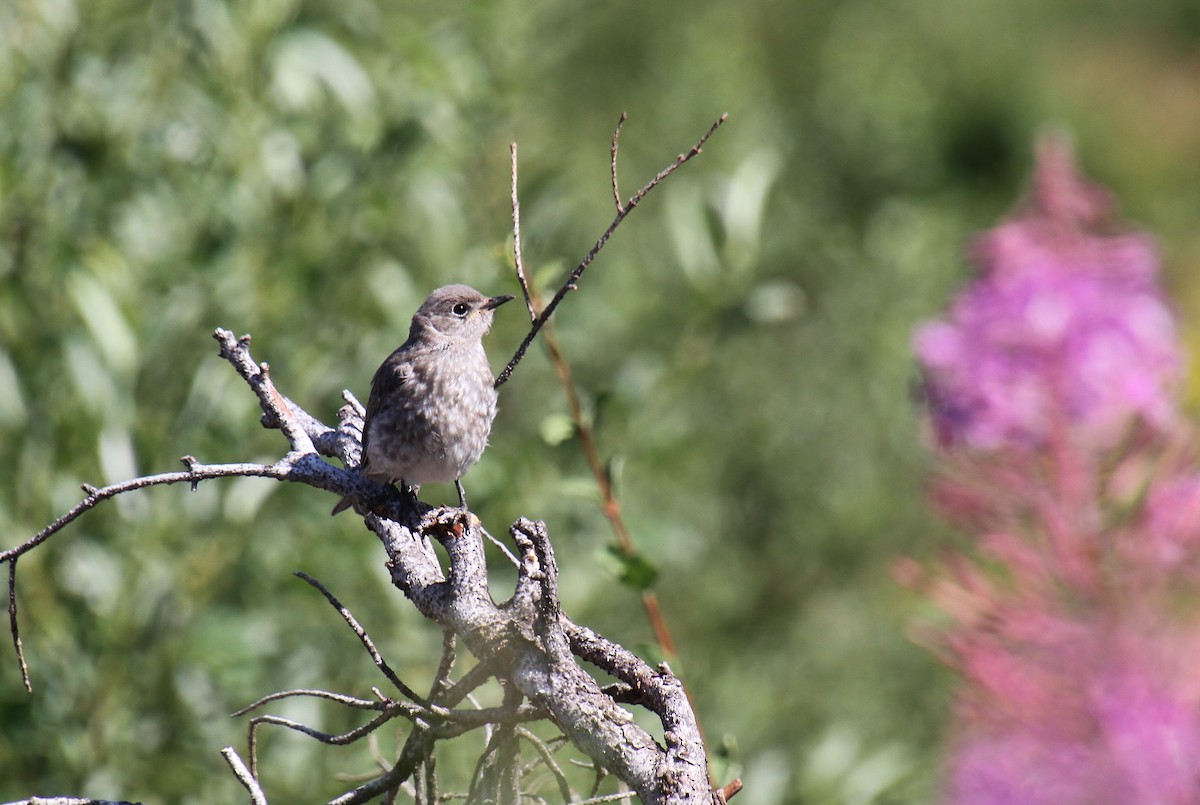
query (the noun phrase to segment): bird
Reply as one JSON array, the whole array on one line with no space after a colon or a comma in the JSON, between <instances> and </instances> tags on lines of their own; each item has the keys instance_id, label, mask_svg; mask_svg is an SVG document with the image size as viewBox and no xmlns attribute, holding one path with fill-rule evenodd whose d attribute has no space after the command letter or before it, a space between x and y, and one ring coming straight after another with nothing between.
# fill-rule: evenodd
<instances>
[{"instance_id":1,"label":"bird","mask_svg":"<svg viewBox=\"0 0 1200 805\"><path fill-rule=\"evenodd\" d=\"M488 297L468 285L452 284L433 290L413 315L407 340L387 357L374 374L363 424L361 474L378 483L400 483L416 491L421 484L455 482L461 508L466 510L466 496L460 479L482 457L498 407L494 378L481 341L492 325L494 310L515 297L508 295ZM333 509L334 516L352 505L345 496Z\"/></svg>"}]
</instances>

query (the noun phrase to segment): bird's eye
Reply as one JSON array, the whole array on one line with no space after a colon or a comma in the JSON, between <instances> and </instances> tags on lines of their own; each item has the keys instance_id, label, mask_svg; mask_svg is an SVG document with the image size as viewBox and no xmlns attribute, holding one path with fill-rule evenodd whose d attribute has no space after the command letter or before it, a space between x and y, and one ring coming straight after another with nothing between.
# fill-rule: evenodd
<instances>
[{"instance_id":1,"label":"bird's eye","mask_svg":"<svg viewBox=\"0 0 1200 805\"><path fill-rule=\"evenodd\" d=\"M458 317L464 317L470 312L470 306L461 302L456 304L452 308L452 313Z\"/></svg>"}]
</instances>

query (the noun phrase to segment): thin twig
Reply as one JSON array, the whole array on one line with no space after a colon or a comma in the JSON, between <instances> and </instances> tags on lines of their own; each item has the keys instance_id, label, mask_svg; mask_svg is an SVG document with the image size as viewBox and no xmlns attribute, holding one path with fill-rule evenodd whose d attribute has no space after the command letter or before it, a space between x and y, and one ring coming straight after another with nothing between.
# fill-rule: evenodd
<instances>
[{"instance_id":1,"label":"thin twig","mask_svg":"<svg viewBox=\"0 0 1200 805\"><path fill-rule=\"evenodd\" d=\"M155 486L185 483L194 484L204 480L227 477L262 477L280 480L287 479L291 471L291 465L284 460L274 465L242 463L203 465L190 456L182 458L189 470L141 477L101 488L89 487L87 496L78 504L23 543L5 551L0 551L0 563L9 561L28 552L61 530L83 514L108 499L127 492Z\"/></svg>"},{"instance_id":2,"label":"thin twig","mask_svg":"<svg viewBox=\"0 0 1200 805\"><path fill-rule=\"evenodd\" d=\"M383 712L367 723L345 733L337 734L326 733L291 719L270 715L257 716L251 719L249 728L250 766L252 773L256 773L257 761L257 728L264 724L280 726L302 733L328 745L344 745L353 743L370 734L398 715L413 718L419 706L407 702L390 701ZM476 711L454 711L441 707L433 708L430 714L450 722L430 731L438 738L456 737L470 730L494 724L513 725L546 718L547 714L544 708L531 705L498 706ZM378 780L338 800L348 802L365 801L352 797L368 789L374 794L386 791L388 787L377 787ZM312 695L318 695L324 698L334 698L338 695L322 691L308 691ZM400 776L395 768L384 777ZM422 714L423 720L431 720Z\"/></svg>"},{"instance_id":3,"label":"thin twig","mask_svg":"<svg viewBox=\"0 0 1200 805\"><path fill-rule=\"evenodd\" d=\"M272 715L263 715L254 717L250 722L252 731L260 724L269 724L284 727L305 734L325 744L332 745L345 745L353 743L377 729L400 714L400 710L390 710L380 714L370 721L347 732L338 734L327 733L290 719Z\"/></svg>"},{"instance_id":4,"label":"thin twig","mask_svg":"<svg viewBox=\"0 0 1200 805\"><path fill-rule=\"evenodd\" d=\"M634 794L630 791L620 791L615 793L601 796L590 797L587 799L571 802L570 805L600 805L600 803L605 803L631 799Z\"/></svg>"},{"instance_id":5,"label":"thin twig","mask_svg":"<svg viewBox=\"0 0 1200 805\"><path fill-rule=\"evenodd\" d=\"M611 142L610 155L611 187L613 194L616 212L620 215L624 210L618 184L618 142L621 130L624 124L628 119L628 113L623 111L614 130Z\"/></svg>"},{"instance_id":6,"label":"thin twig","mask_svg":"<svg viewBox=\"0 0 1200 805\"><path fill-rule=\"evenodd\" d=\"M354 632L368 652L377 668L396 688L403 696L424 706L427 701L402 681L378 651L369 635L352 614L322 583L305 573L298 571L293 574L300 578L318 590L339 613Z\"/></svg>"},{"instance_id":7,"label":"thin twig","mask_svg":"<svg viewBox=\"0 0 1200 805\"><path fill-rule=\"evenodd\" d=\"M564 802L570 802L575 798L568 781L562 769L553 757L553 750L532 732L526 728L519 727L514 731L517 736L526 740L535 750L544 764L551 773L555 779Z\"/></svg>"},{"instance_id":8,"label":"thin twig","mask_svg":"<svg viewBox=\"0 0 1200 805\"><path fill-rule=\"evenodd\" d=\"M736 778L721 789L717 789L714 793L719 796L719 802L726 803L744 788L741 778Z\"/></svg>"},{"instance_id":9,"label":"thin twig","mask_svg":"<svg viewBox=\"0 0 1200 805\"><path fill-rule=\"evenodd\" d=\"M125 801L115 801L98 799L87 797L59 796L51 797L34 797L4 804L7 805L143 805L139 803Z\"/></svg>"},{"instance_id":10,"label":"thin twig","mask_svg":"<svg viewBox=\"0 0 1200 805\"><path fill-rule=\"evenodd\" d=\"M579 279L626 217L644 198L647 194L676 170L701 152L703 146L728 116L723 114L696 143L691 149L679 155L673 163L662 170L636 193L620 210L610 225L533 322L530 330L511 359L495 381L496 388L502 385L508 380L516 366L522 359L535 338L550 318L556 308L570 291L575 290Z\"/></svg>"},{"instance_id":11,"label":"thin twig","mask_svg":"<svg viewBox=\"0 0 1200 805\"><path fill-rule=\"evenodd\" d=\"M470 669L458 680L445 689L444 694L440 697L443 704L450 706L456 705L469 696L474 691L489 681L495 674L487 664L481 662Z\"/></svg>"},{"instance_id":12,"label":"thin twig","mask_svg":"<svg viewBox=\"0 0 1200 805\"><path fill-rule=\"evenodd\" d=\"M485 746L491 743L494 730L491 724L485 724L483 732L484 734ZM483 709L483 706L473 693L468 693L464 698L479 711Z\"/></svg>"},{"instance_id":13,"label":"thin twig","mask_svg":"<svg viewBox=\"0 0 1200 805\"><path fill-rule=\"evenodd\" d=\"M445 722L463 726L472 729L498 723L513 724L528 722L545 716L545 710L537 705L527 704L481 708L471 710L455 709L439 704L422 704L395 699L389 699L380 701L364 699L319 689L293 689L269 694L231 714L231 717L240 717L270 702L300 696L325 699L354 709L379 711L415 720L419 719L428 722Z\"/></svg>"},{"instance_id":14,"label":"thin twig","mask_svg":"<svg viewBox=\"0 0 1200 805\"><path fill-rule=\"evenodd\" d=\"M442 695L450 686L449 679L457 658L457 635L450 629L443 629L442 654L430 688L428 697L431 702L443 704Z\"/></svg>"},{"instance_id":15,"label":"thin twig","mask_svg":"<svg viewBox=\"0 0 1200 805\"><path fill-rule=\"evenodd\" d=\"M430 705L429 710L429 720L441 720L449 723L474 729L492 724L518 724L548 718L547 709L535 704L519 704L514 706L505 705L474 710L452 709L439 705ZM392 705L404 705L408 703L393 701Z\"/></svg>"},{"instance_id":16,"label":"thin twig","mask_svg":"<svg viewBox=\"0 0 1200 805\"><path fill-rule=\"evenodd\" d=\"M384 702L366 700L317 689L300 689L272 693L233 713L230 717L240 717L266 703L294 696L305 696L327 699L355 709L384 711L380 715L355 731L364 730L363 734L368 734L398 715L414 720L424 717L427 713L420 705L395 700ZM322 740L325 734L275 716L266 715L251 718L248 729L248 747L251 773L257 776L257 731L260 724L265 723L287 726ZM338 743L350 741L322 741L328 743Z\"/></svg>"},{"instance_id":17,"label":"thin twig","mask_svg":"<svg viewBox=\"0 0 1200 805\"><path fill-rule=\"evenodd\" d=\"M466 726L445 724L433 729L424 721L418 721L406 741L397 762L380 777L365 784L332 801L329 805L352 805L366 802L380 795L387 795L414 776L432 750L433 743L440 738L448 738L468 731ZM446 629L443 633L443 653L430 690L429 701L442 706L455 706L473 689L492 676L482 664L474 667L457 683L451 684L448 679L455 663L457 638L453 631Z\"/></svg>"},{"instance_id":18,"label":"thin twig","mask_svg":"<svg viewBox=\"0 0 1200 805\"><path fill-rule=\"evenodd\" d=\"M236 777L250 794L252 805L268 805L268 801L254 774L246 766L233 747L225 747L221 753Z\"/></svg>"},{"instance_id":19,"label":"thin twig","mask_svg":"<svg viewBox=\"0 0 1200 805\"><path fill-rule=\"evenodd\" d=\"M381 795L385 796L396 789L412 777L425 756L425 742L444 737L454 737L442 727L436 736L429 730L418 725L410 735L395 765L383 775L352 790L330 801L327 805L355 805L368 802Z\"/></svg>"},{"instance_id":20,"label":"thin twig","mask_svg":"<svg viewBox=\"0 0 1200 805\"><path fill-rule=\"evenodd\" d=\"M481 526L480 530L487 539L502 552L514 567L520 567L520 563L516 556L511 552L505 544L491 534Z\"/></svg>"},{"instance_id":21,"label":"thin twig","mask_svg":"<svg viewBox=\"0 0 1200 805\"><path fill-rule=\"evenodd\" d=\"M9 562L8 589L8 609L10 624L10 631L24 686L28 693L33 692L27 663L23 651L22 642L19 635L17 606L15 589L17 557L15 555Z\"/></svg>"},{"instance_id":22,"label":"thin twig","mask_svg":"<svg viewBox=\"0 0 1200 805\"><path fill-rule=\"evenodd\" d=\"M607 769L601 765L590 759L586 764L576 759L570 759L573 765L589 768L595 773L595 776L592 787L589 793L590 798L598 794L599 790L609 773Z\"/></svg>"},{"instance_id":23,"label":"thin twig","mask_svg":"<svg viewBox=\"0 0 1200 805\"><path fill-rule=\"evenodd\" d=\"M438 789L436 773L436 761L432 744L428 744L425 748L425 756L423 761L425 788L428 800L431 804L439 801Z\"/></svg>"},{"instance_id":24,"label":"thin twig","mask_svg":"<svg viewBox=\"0 0 1200 805\"><path fill-rule=\"evenodd\" d=\"M621 509L609 475L603 464L592 427L585 413L571 369L558 340L552 323L546 322L543 333L543 342L567 400L569 413L576 430L585 459L601 494L604 514L609 521L621 553L627 558L636 557L637 550L621 514ZM611 143L611 182L617 209L618 223L654 186L685 161L699 152L702 145L725 119L724 115L717 121L691 151L680 156L676 162L658 175L625 205L621 205L618 182L619 135L629 115L622 113L615 128ZM642 602L657 643L669 660L677 659L678 653L656 593L648 589L642 591ZM541 298L531 282L520 268L523 263L519 237L514 236L514 258L519 283L526 298L532 300ZM519 201L516 190L516 166L514 149L513 192L514 228L519 220ZM536 302L530 301L530 312L535 328L539 319L532 317ZM685 685L685 692L695 713L695 706L689 690Z\"/></svg>"},{"instance_id":25,"label":"thin twig","mask_svg":"<svg viewBox=\"0 0 1200 805\"><path fill-rule=\"evenodd\" d=\"M536 320L536 313L526 277L521 248L520 219L520 210L518 196L518 147L516 142L511 142L510 147L510 153L511 167L510 171L511 183L511 201L514 243L514 261L516 273L521 287L531 322Z\"/></svg>"},{"instance_id":26,"label":"thin twig","mask_svg":"<svg viewBox=\"0 0 1200 805\"><path fill-rule=\"evenodd\" d=\"M292 689L269 694L230 714L232 718L240 717L266 704L283 699L300 696L326 699L354 709L369 710L386 710L390 702L384 702L359 698L320 689ZM414 704L414 711L419 715L422 708Z\"/></svg>"}]
</instances>

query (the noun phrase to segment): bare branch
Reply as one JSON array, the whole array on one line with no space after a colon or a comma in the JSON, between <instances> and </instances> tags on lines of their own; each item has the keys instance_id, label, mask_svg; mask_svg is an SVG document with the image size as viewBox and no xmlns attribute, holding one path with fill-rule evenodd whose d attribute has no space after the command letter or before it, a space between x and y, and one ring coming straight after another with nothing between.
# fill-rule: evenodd
<instances>
[{"instance_id":1,"label":"bare branch","mask_svg":"<svg viewBox=\"0 0 1200 805\"><path fill-rule=\"evenodd\" d=\"M284 433L293 451L304 453L316 452L310 438L298 421L292 407L276 389L270 377L268 363L255 364L250 356L249 349L250 335L236 338L231 331L217 327L213 335L220 345L220 355L231 363L259 398L262 409Z\"/></svg>"},{"instance_id":2,"label":"bare branch","mask_svg":"<svg viewBox=\"0 0 1200 805\"><path fill-rule=\"evenodd\" d=\"M545 765L555 779L564 802L571 802L575 798L563 771L553 757L553 750L543 741L528 729L519 726L515 732L518 737L522 738L532 746L538 754L541 762ZM565 744L565 736L561 741L558 748ZM527 768L523 773L532 770Z\"/></svg>"},{"instance_id":3,"label":"bare branch","mask_svg":"<svg viewBox=\"0 0 1200 805\"><path fill-rule=\"evenodd\" d=\"M508 548L505 544L481 527L481 531L486 539L494 545L506 558L514 567L520 567L520 562Z\"/></svg>"},{"instance_id":4,"label":"bare branch","mask_svg":"<svg viewBox=\"0 0 1200 805\"><path fill-rule=\"evenodd\" d=\"M290 479L296 468L285 460L273 465L243 463L204 465L197 462L193 457L186 456L181 460L188 466L188 470L142 477L101 488L85 487L88 493L84 500L29 539L13 548L0 552L0 563L12 560L28 552L58 532L82 515L102 502L123 493L155 486L185 483L193 485L203 480L228 477L263 477L284 480Z\"/></svg>"},{"instance_id":5,"label":"bare branch","mask_svg":"<svg viewBox=\"0 0 1200 805\"><path fill-rule=\"evenodd\" d=\"M442 654L430 688L429 699L435 702L445 703L441 697L450 686L449 678L455 664L457 655L456 648L457 638L454 632L448 629L443 629Z\"/></svg>"},{"instance_id":6,"label":"bare branch","mask_svg":"<svg viewBox=\"0 0 1200 805\"><path fill-rule=\"evenodd\" d=\"M678 155L675 162L663 169L634 195L628 201L623 209L626 213L631 209L639 204L646 195L682 165L701 153L704 145L716 131L728 118L728 114L722 114L711 126L707 132L687 151Z\"/></svg>"},{"instance_id":7,"label":"bare branch","mask_svg":"<svg viewBox=\"0 0 1200 805\"><path fill-rule=\"evenodd\" d=\"M514 265L517 277L522 290L527 309L531 322L536 321L536 312L531 294L530 285L525 272L521 248L520 221L520 207L518 195L518 145L514 141L510 146L511 170L511 201L514 244Z\"/></svg>"},{"instance_id":8,"label":"bare branch","mask_svg":"<svg viewBox=\"0 0 1200 805\"><path fill-rule=\"evenodd\" d=\"M338 410L337 440L333 445L333 456L339 459L347 469L358 469L361 463L362 453L361 444L365 415L365 409L349 390L343 390L343 398L347 403ZM319 450L322 442L317 442Z\"/></svg>"},{"instance_id":9,"label":"bare branch","mask_svg":"<svg viewBox=\"0 0 1200 805\"><path fill-rule=\"evenodd\" d=\"M570 642L573 653L603 669L642 694L642 703L658 715L662 722L667 746L666 766L692 773L703 769L707 780L707 759L697 721L682 684L664 663L654 670L632 652L584 627L578 626L561 615L563 627Z\"/></svg>"},{"instance_id":10,"label":"bare branch","mask_svg":"<svg viewBox=\"0 0 1200 805\"><path fill-rule=\"evenodd\" d=\"M64 796L62 797L34 797L27 799L8 803L5 805L140 805L140 803L133 803L126 801L114 801L75 797Z\"/></svg>"},{"instance_id":11,"label":"bare branch","mask_svg":"<svg viewBox=\"0 0 1200 805\"><path fill-rule=\"evenodd\" d=\"M268 805L268 801L257 780L232 747L225 747L221 753L237 778L250 794L252 805Z\"/></svg>"},{"instance_id":12,"label":"bare branch","mask_svg":"<svg viewBox=\"0 0 1200 805\"><path fill-rule=\"evenodd\" d=\"M717 803L726 803L742 790L743 784L740 778L736 778L722 788L714 792L717 796Z\"/></svg>"},{"instance_id":13,"label":"bare branch","mask_svg":"<svg viewBox=\"0 0 1200 805\"><path fill-rule=\"evenodd\" d=\"M348 609L326 588L318 581L307 574L298 571L294 574L321 592L329 603L340 613L362 643L378 669L396 688L402 695L422 706L426 705L426 700L403 682L383 658L377 649L370 637Z\"/></svg>"},{"instance_id":14,"label":"bare branch","mask_svg":"<svg viewBox=\"0 0 1200 805\"><path fill-rule=\"evenodd\" d=\"M433 728L417 723L405 743L395 764L382 775L331 801L328 805L352 805L369 802L376 797L397 790L399 786L413 776L419 766L427 761L434 741L443 738L454 737L449 728L444 726L438 729L435 735ZM460 728L459 734L467 730Z\"/></svg>"},{"instance_id":15,"label":"bare branch","mask_svg":"<svg viewBox=\"0 0 1200 805\"><path fill-rule=\"evenodd\" d=\"M16 627L15 561L104 500L137 489L225 477L259 477L302 483L357 500L365 523L386 550L392 583L444 631L442 657L426 699L401 682L348 609L316 580L297 574L324 594L352 628L382 673L404 697L392 700L373 688L376 700L317 690L293 690L272 694L239 711L239 715L290 696L311 696L374 714L367 723L336 735L275 715L254 715L249 724L249 767L230 749L222 753L255 802L266 801L256 777L257 731L262 724L282 726L330 744L353 743L399 716L414 724L397 761L379 777L346 793L334 802L393 801L400 786L411 779L425 798L437 797L433 748L437 742L481 727L489 732L487 790L518 797L520 723L550 719L576 747L627 783L649 805L707 805L721 800L725 792L709 789L702 740L679 681L664 664L655 671L627 650L569 621L559 607L556 562L545 523L523 519L513 526L519 558L498 543L519 571L512 598L498 605L491 597L484 539L490 537L475 514L457 509L434 509L321 459L322 455L339 458L347 469L356 467L361 457L362 405L348 394L335 430L313 417L277 391L267 364L252 359L248 339L219 328L214 334L222 353L258 398L265 426L281 430L290 449L277 463L206 465L184 456L186 471L148 476L101 488L84 486L85 500L27 541L0 554L0 561L10 561L10 624L20 663L25 664ZM513 151L514 254L531 317L531 330L495 385L505 382L534 339L622 221L654 187L698 153L726 117L622 205L617 180L618 141L625 115L613 135L611 168L616 218L540 314L521 257L515 145ZM504 692L503 706L470 710L454 708L476 688L494 677ZM662 724L662 745L614 699L627 696L655 712ZM460 641L480 662L453 684L450 680ZM622 683L612 690L602 689L576 658L592 662ZM533 744L558 781L561 793L571 794L545 743ZM444 559L433 548L434 539L446 550Z\"/></svg>"},{"instance_id":16,"label":"bare branch","mask_svg":"<svg viewBox=\"0 0 1200 805\"><path fill-rule=\"evenodd\" d=\"M431 746L427 744L425 756L422 763L425 773L423 778L426 800L431 805L440 801L438 790L436 775L436 766L435 757Z\"/></svg>"},{"instance_id":17,"label":"bare branch","mask_svg":"<svg viewBox=\"0 0 1200 805\"><path fill-rule=\"evenodd\" d=\"M449 708L439 704L428 705L392 699L370 700L318 689L293 689L269 694L231 714L231 717L240 717L268 703L288 698L302 696L329 700L353 709L378 711L394 716L398 715L413 720L420 719L427 722L450 723L470 729L492 724L505 723L517 724L545 717L546 713L542 708L525 705L458 710Z\"/></svg>"},{"instance_id":18,"label":"bare branch","mask_svg":"<svg viewBox=\"0 0 1200 805\"><path fill-rule=\"evenodd\" d=\"M454 629L476 656L492 658L497 671L535 704L546 708L557 725L583 751L633 785L645 802L701 802L699 791L708 791L704 752L692 714L677 680L666 671L656 674L639 661L641 668L627 667L625 675L654 687L652 701L660 706L667 744L666 752L660 751L651 736L602 692L594 680L559 645L567 644L566 619L556 611L553 617L535 616L534 634L530 634L527 607L496 606L477 576L483 561L483 543L473 517L461 514L435 535L449 554L449 581L440 583L443 597L429 616ZM519 530L534 543L538 564L547 577L545 589L553 591L553 555L543 525L527 522ZM404 580L415 603L425 600L410 578ZM636 657L627 651L618 656L627 663ZM571 696L553 696L555 690L572 690Z\"/></svg>"},{"instance_id":19,"label":"bare branch","mask_svg":"<svg viewBox=\"0 0 1200 805\"><path fill-rule=\"evenodd\" d=\"M303 696L330 700L354 709L371 710L385 710L388 703L383 701L369 700L338 693L316 689L292 689L294 690L279 691L269 694L230 714L234 718L244 715L268 703L292 697Z\"/></svg>"},{"instance_id":20,"label":"bare branch","mask_svg":"<svg viewBox=\"0 0 1200 805\"><path fill-rule=\"evenodd\" d=\"M184 456L185 471L146 476L103 487L84 484L85 499L26 541L0 552L0 563L9 562L9 609L10 631L26 687L31 690L27 666L19 636L15 592L15 560L44 542L100 503L121 494L150 487L186 483L193 489L203 480L232 477L261 477L302 483L365 501L372 509L400 520L408 520L418 513L409 499L389 487L375 483L353 472L338 468L320 459L315 450L319 444L325 453L338 455L348 461L357 462L359 442L327 427L278 393L263 364L255 364L249 352L249 337L235 339L229 330L218 329L214 335L221 345L221 355L231 362L259 397L268 426L283 429L293 449L275 464L240 463L205 465L192 456Z\"/></svg>"},{"instance_id":21,"label":"bare branch","mask_svg":"<svg viewBox=\"0 0 1200 805\"><path fill-rule=\"evenodd\" d=\"M444 693L439 697L439 702L446 706L455 706L477 689L495 676L495 671L486 664L481 662L465 674L458 681L446 688Z\"/></svg>"},{"instance_id":22,"label":"bare branch","mask_svg":"<svg viewBox=\"0 0 1200 805\"><path fill-rule=\"evenodd\" d=\"M642 200L652 190L672 173L701 152L702 147L717 129L727 119L727 115L722 115L697 142L691 149L679 155L673 163L662 170L621 207L610 225L533 322L530 330L511 359L495 381L496 388L502 385L508 380L516 366L522 359L538 333L550 318L556 308L570 291L575 290L579 279L626 217Z\"/></svg>"},{"instance_id":23,"label":"bare branch","mask_svg":"<svg viewBox=\"0 0 1200 805\"><path fill-rule=\"evenodd\" d=\"M23 647L19 634L16 595L16 572L17 558L15 555L9 562L8 587L8 609L10 624L10 631L24 686L28 693L32 693L32 687L27 663L23 651Z\"/></svg>"},{"instance_id":24,"label":"bare branch","mask_svg":"<svg viewBox=\"0 0 1200 805\"><path fill-rule=\"evenodd\" d=\"M606 795L590 797L586 799L571 803L571 805L600 805L603 803L617 802L622 800L629 801L633 795L632 791L625 790Z\"/></svg>"},{"instance_id":25,"label":"bare branch","mask_svg":"<svg viewBox=\"0 0 1200 805\"><path fill-rule=\"evenodd\" d=\"M331 745L346 745L372 734L380 727L398 715L413 720L416 726L397 764L381 776L334 800L344 805L367 801L394 788L409 777L426 756L426 746L437 740L456 737L470 730L495 724L512 726L531 721L542 720L547 717L546 709L526 704L470 710L452 710L440 705L425 707L409 702L393 700L375 702L319 690L294 690L272 694L233 714L241 715L267 702L300 695L322 698L358 709L381 710L380 714L367 723L345 733L333 734L321 731L293 720L271 715L257 716L250 720L249 733L250 769L257 772L257 732L260 725L281 726L307 735L323 743Z\"/></svg>"},{"instance_id":26,"label":"bare branch","mask_svg":"<svg viewBox=\"0 0 1200 805\"><path fill-rule=\"evenodd\" d=\"M352 743L371 733L383 724L402 714L397 710L390 710L380 714L370 721L345 733L333 734L324 732L287 718L270 715L263 715L252 718L250 724L253 731L258 725L269 724L284 727L305 734L325 744L334 745L344 745Z\"/></svg>"},{"instance_id":27,"label":"bare branch","mask_svg":"<svg viewBox=\"0 0 1200 805\"><path fill-rule=\"evenodd\" d=\"M624 210L620 195L618 179L618 143L621 130L628 119L628 113L623 111L620 116L613 133L610 151L611 186L617 214L622 214Z\"/></svg>"},{"instance_id":28,"label":"bare branch","mask_svg":"<svg viewBox=\"0 0 1200 805\"><path fill-rule=\"evenodd\" d=\"M587 463L600 492L605 516L609 520L620 550L625 557L633 559L638 553L623 517L609 474L602 461L593 430L585 414L570 366L555 335L552 322L547 322L543 334L543 342L567 400L569 411ZM679 656L656 594L652 589L642 590L642 602L657 642L667 658L673 661ZM535 323L533 298L537 296L523 270L520 249L518 201L516 178L516 143L512 147L512 199L514 214L514 244L516 273L527 301L531 318ZM618 178L619 137L628 116L623 111L614 130L611 143L611 185L618 216L625 214L627 208L621 203ZM630 201L634 205L659 181L685 161L699 152L701 147L726 117L722 116L687 155L682 155ZM688 690L688 698L695 708Z\"/></svg>"}]
</instances>

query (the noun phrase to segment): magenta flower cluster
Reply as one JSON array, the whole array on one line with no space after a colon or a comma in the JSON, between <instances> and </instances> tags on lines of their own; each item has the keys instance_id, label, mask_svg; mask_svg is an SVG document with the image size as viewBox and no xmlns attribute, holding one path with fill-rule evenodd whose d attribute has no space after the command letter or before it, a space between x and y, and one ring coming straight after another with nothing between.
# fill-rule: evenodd
<instances>
[{"instance_id":1,"label":"magenta flower cluster","mask_svg":"<svg viewBox=\"0 0 1200 805\"><path fill-rule=\"evenodd\" d=\"M1041 443L1066 417L1072 427L1098 439L1117 439L1133 415L1164 425L1174 414L1174 394L1182 367L1172 315L1157 284L1158 262L1152 240L1143 234L1109 232L1110 196L1077 176L1068 150L1060 140L1049 140L1043 145L1030 199L1013 218L980 237L973 254L982 276L953 303L947 318L924 324L915 335L915 348L922 365L937 434L944 444L962 444L987 449L1015 443Z\"/></svg>"},{"instance_id":2,"label":"magenta flower cluster","mask_svg":"<svg viewBox=\"0 0 1200 805\"><path fill-rule=\"evenodd\" d=\"M897 563L897 577L931 597L949 615L949 625L927 629L924 638L961 676L951 728L945 799L955 805L1200 805L1200 478L1197 443L1177 406L1183 366L1173 315L1157 282L1158 261L1149 237L1117 226L1110 197L1077 174L1070 150L1061 140L1046 140L1040 148L1031 194L1013 216L980 238L973 254L982 274L956 299L947 318L921 326L914 337L940 457L930 499L939 513L975 538L973 546L928 569L912 561Z\"/></svg>"}]
</instances>

